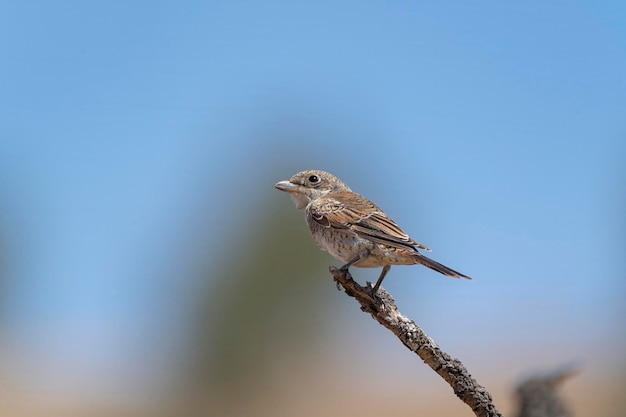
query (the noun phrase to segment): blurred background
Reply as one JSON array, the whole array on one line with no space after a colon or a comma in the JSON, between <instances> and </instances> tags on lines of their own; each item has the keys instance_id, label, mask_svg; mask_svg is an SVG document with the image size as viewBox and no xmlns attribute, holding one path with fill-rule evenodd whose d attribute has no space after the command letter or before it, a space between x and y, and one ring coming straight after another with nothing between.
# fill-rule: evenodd
<instances>
[{"instance_id":1,"label":"blurred background","mask_svg":"<svg viewBox=\"0 0 626 417\"><path fill-rule=\"evenodd\" d=\"M622 416L626 413L625 251L626 211L626 8L622 1L497 3L387 2L246 2L240 1L54 2L28 1L1 3L0 9L0 416L158 416L181 415L293 416L340 415L344 416L473 415L439 377L335 287L327 268L340 263L318 249L309 236L302 213L273 184L303 169L326 169L378 204L414 238L432 248L432 258L475 278L474 282L448 279L420 266L393 268L384 285L400 308L489 389L502 413L515 413L514 387L525 377L571 365L581 371L563 386L563 394L575 415ZM379 270L354 270L360 283L376 280Z\"/></svg>"}]
</instances>

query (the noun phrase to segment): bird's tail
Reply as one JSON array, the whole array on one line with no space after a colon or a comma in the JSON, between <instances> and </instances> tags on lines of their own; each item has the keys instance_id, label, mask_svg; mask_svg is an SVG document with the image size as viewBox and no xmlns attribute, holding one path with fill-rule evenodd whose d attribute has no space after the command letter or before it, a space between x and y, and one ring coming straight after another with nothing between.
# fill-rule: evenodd
<instances>
[{"instance_id":1,"label":"bird's tail","mask_svg":"<svg viewBox=\"0 0 626 417\"><path fill-rule=\"evenodd\" d=\"M418 263L419 263L446 276L453 278L462 278L472 280L472 278L458 272L423 255L419 253L416 254Z\"/></svg>"}]
</instances>

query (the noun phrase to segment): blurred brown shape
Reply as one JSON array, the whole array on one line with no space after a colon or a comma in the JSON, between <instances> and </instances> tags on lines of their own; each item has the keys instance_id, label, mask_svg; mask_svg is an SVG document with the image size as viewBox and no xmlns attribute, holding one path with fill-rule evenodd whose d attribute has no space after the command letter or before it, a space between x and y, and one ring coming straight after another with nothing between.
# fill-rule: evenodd
<instances>
[{"instance_id":1,"label":"blurred brown shape","mask_svg":"<svg viewBox=\"0 0 626 417\"><path fill-rule=\"evenodd\" d=\"M567 369L558 371L548 375L535 377L526 380L517 386L516 392L518 399L518 405L519 409L517 417L572 417L573 415L568 408L558 391L564 382L580 372L576 369Z\"/></svg>"}]
</instances>

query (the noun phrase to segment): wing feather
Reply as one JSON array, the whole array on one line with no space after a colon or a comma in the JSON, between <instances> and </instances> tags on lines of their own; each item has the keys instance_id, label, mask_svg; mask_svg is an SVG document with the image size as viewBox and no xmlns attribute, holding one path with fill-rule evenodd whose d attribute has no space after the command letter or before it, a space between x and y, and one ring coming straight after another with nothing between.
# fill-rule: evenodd
<instances>
[{"instance_id":1,"label":"wing feather","mask_svg":"<svg viewBox=\"0 0 626 417\"><path fill-rule=\"evenodd\" d=\"M355 193L348 191L333 192L327 196L314 201L307 207L307 212L314 221L327 228L350 229L361 237L369 239L375 242L402 248L419 248L430 251L430 249L412 239L391 219L377 206L367 199Z\"/></svg>"}]
</instances>

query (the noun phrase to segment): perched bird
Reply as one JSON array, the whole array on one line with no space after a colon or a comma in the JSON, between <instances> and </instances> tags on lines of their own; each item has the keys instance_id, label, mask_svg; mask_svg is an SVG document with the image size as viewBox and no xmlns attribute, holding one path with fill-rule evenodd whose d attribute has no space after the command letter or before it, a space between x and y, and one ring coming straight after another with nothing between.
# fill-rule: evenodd
<instances>
[{"instance_id":1,"label":"perched bird","mask_svg":"<svg viewBox=\"0 0 626 417\"><path fill-rule=\"evenodd\" d=\"M288 180L276 183L273 187L290 194L297 208L305 211L306 221L314 239L319 247L345 263L341 269L347 272L350 266L369 268L383 267L381 274L372 290L375 294L392 265L408 265L421 264L449 277L472 279L421 254L418 249L430 251L428 247L412 239L376 205L364 197L352 191L347 185L331 174L317 170L308 170L296 174Z\"/></svg>"}]
</instances>

